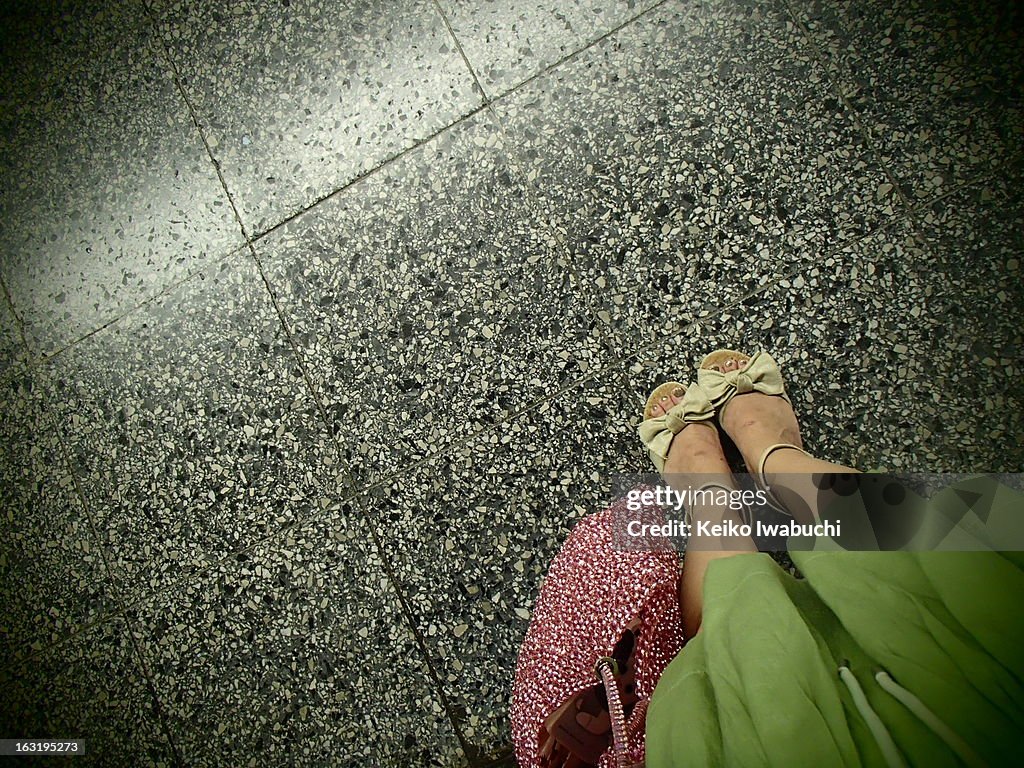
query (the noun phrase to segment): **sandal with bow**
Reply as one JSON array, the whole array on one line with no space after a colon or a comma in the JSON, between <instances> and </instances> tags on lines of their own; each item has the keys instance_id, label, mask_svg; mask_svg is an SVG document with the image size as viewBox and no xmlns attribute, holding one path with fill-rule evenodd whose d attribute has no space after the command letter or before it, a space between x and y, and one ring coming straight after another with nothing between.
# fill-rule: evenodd
<instances>
[{"instance_id":1,"label":"sandal with bow","mask_svg":"<svg viewBox=\"0 0 1024 768\"><path fill-rule=\"evenodd\" d=\"M780 369L775 359L767 352L758 351L751 355L729 349L719 349L707 355L698 366L697 376L698 384L706 394L719 421L727 405L736 395L757 392L772 396L779 396L791 404L791 400L786 393ZM800 447L789 443L779 443L770 446L763 452L758 462L754 479L773 505L782 510L786 509L773 494L763 480L765 463L770 455L780 449L789 448L810 455ZM725 365L730 362L735 363L737 367L727 371Z\"/></svg>"}]
</instances>

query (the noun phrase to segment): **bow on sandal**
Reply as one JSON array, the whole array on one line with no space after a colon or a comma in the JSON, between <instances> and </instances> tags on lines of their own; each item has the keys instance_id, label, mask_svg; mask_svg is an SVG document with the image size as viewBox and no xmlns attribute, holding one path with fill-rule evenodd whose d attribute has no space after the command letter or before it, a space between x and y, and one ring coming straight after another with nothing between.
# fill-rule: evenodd
<instances>
[{"instance_id":1,"label":"bow on sandal","mask_svg":"<svg viewBox=\"0 0 1024 768\"><path fill-rule=\"evenodd\" d=\"M768 353L759 351L754 353L743 368L725 372L708 367L716 360L720 360L728 356L746 357L745 354L723 349L711 353L705 357L698 368L697 379L699 385L704 391L720 418L726 404L737 394L744 394L755 391L768 395L778 395L791 402L785 392L782 376L777 361Z\"/></svg>"}]
</instances>

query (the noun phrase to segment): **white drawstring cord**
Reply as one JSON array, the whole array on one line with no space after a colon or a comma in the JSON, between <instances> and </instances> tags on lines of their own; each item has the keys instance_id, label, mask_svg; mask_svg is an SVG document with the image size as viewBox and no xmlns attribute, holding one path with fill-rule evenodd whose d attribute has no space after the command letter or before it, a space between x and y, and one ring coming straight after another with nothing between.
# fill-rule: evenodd
<instances>
[{"instance_id":1,"label":"white drawstring cord","mask_svg":"<svg viewBox=\"0 0 1024 768\"><path fill-rule=\"evenodd\" d=\"M940 719L917 697L905 688L896 683L888 673L883 670L875 673L875 678L879 685L910 710L952 749L964 763L972 768L984 768L987 764L965 741Z\"/></svg>"},{"instance_id":2,"label":"white drawstring cord","mask_svg":"<svg viewBox=\"0 0 1024 768\"><path fill-rule=\"evenodd\" d=\"M906 764L887 729L882 721L871 707L858 681L847 666L841 665L838 670L840 678L849 690L855 706L870 730L889 768L906 768Z\"/></svg>"}]
</instances>

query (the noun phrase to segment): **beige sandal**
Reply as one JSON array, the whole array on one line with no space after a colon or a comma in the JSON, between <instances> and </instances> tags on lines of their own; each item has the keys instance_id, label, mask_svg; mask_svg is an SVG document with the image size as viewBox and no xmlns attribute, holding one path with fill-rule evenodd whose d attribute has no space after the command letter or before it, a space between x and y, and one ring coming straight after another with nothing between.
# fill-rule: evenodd
<instances>
[{"instance_id":1,"label":"beige sandal","mask_svg":"<svg viewBox=\"0 0 1024 768\"><path fill-rule=\"evenodd\" d=\"M769 395L778 395L791 402L785 392L780 369L774 358L766 352L756 352L751 356L729 349L719 349L707 355L701 362L698 368L698 382L706 393L720 419L724 408L735 395L756 391ZM741 366L734 370L726 372L712 366L721 366L730 360L736 360ZM740 363L742 358L747 358L746 363Z\"/></svg>"}]
</instances>

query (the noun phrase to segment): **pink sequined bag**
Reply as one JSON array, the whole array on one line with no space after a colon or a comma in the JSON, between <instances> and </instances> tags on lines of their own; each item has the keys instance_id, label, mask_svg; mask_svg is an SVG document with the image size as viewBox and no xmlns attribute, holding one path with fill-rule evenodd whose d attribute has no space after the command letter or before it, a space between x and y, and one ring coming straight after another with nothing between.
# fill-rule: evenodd
<instances>
[{"instance_id":1,"label":"pink sequined bag","mask_svg":"<svg viewBox=\"0 0 1024 768\"><path fill-rule=\"evenodd\" d=\"M647 703L662 672L684 643L679 600L679 559L669 544L659 551L621 551L614 546L615 522L626 518L625 500L579 521L553 561L541 588L518 659L510 709L511 728L517 760L521 768L560 768L565 765L609 768L642 764L644 757L644 721Z\"/></svg>"}]
</instances>

